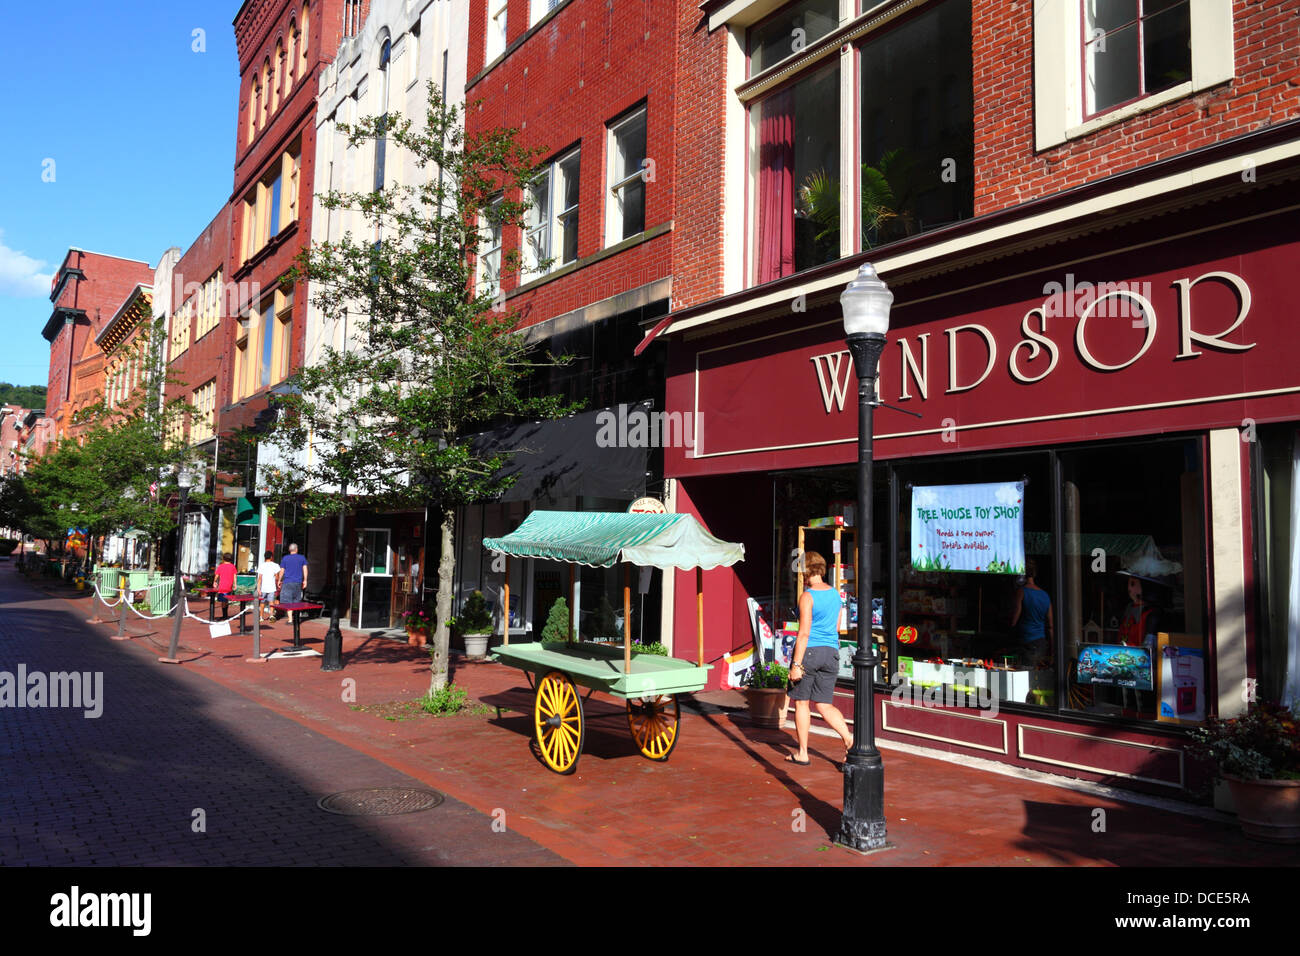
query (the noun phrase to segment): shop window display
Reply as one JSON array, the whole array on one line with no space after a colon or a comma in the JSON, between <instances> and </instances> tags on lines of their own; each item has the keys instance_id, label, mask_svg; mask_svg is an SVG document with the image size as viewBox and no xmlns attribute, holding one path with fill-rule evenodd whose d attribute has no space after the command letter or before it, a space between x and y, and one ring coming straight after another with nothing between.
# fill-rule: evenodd
<instances>
[{"instance_id":1,"label":"shop window display","mask_svg":"<svg viewBox=\"0 0 1300 956\"><path fill-rule=\"evenodd\" d=\"M1063 561L1062 642L1068 691L1068 710L1174 723L1198 723L1205 718L1208 689L1204 571L1204 500L1199 439L1184 439L1062 452Z\"/></svg>"},{"instance_id":2,"label":"shop window display","mask_svg":"<svg viewBox=\"0 0 1300 956\"><path fill-rule=\"evenodd\" d=\"M872 578L869 599L860 577L865 571L858 545L858 523L856 519L856 470L840 468L774 476L774 537L776 561L773 571L772 597L756 599L755 613L772 628L775 658L784 664L792 650L797 633L801 554L815 551L824 557L828 566L827 583L841 592L840 643L840 679L852 679L852 660L866 616L869 612L878 643L885 635L884 609L888 578L879 543L872 548ZM873 525L877 543L888 538L889 473L883 466L875 472ZM876 675L879 680L888 670L884 663ZM888 652L881 642L882 657Z\"/></svg>"},{"instance_id":3,"label":"shop window display","mask_svg":"<svg viewBox=\"0 0 1300 956\"><path fill-rule=\"evenodd\" d=\"M900 466L897 564L899 601L896 631L897 657L890 679L917 687L941 687L945 695L990 699L1043 706L1055 705L1056 672L1052 518L1053 498L1048 455L1032 453Z\"/></svg>"}]
</instances>

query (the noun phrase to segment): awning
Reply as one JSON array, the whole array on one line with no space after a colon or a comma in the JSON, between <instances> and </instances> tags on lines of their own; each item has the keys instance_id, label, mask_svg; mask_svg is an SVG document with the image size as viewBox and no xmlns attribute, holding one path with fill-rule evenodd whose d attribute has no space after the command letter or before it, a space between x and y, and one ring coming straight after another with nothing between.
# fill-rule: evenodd
<instances>
[{"instance_id":1,"label":"awning","mask_svg":"<svg viewBox=\"0 0 1300 956\"><path fill-rule=\"evenodd\" d=\"M240 526L260 525L260 509L258 504L246 497L239 497L236 504L236 524Z\"/></svg>"},{"instance_id":2,"label":"awning","mask_svg":"<svg viewBox=\"0 0 1300 956\"><path fill-rule=\"evenodd\" d=\"M557 502L561 499L578 496L631 500L645 493L646 472L649 448L626 442L600 442L602 427L611 417L617 422L617 410L605 409L564 418L503 428L474 437L471 444L476 454L512 453L498 474L515 476L515 481L499 500ZM624 418L633 411L649 411L648 402L629 406Z\"/></svg>"},{"instance_id":3,"label":"awning","mask_svg":"<svg viewBox=\"0 0 1300 956\"><path fill-rule=\"evenodd\" d=\"M724 542L705 531L693 516L686 514L633 514L621 513L533 511L514 533L501 537L484 539L483 544L487 550L515 557L554 560L596 567L609 567L621 560L642 566L685 569L730 566L744 559L744 544Z\"/></svg>"}]
</instances>

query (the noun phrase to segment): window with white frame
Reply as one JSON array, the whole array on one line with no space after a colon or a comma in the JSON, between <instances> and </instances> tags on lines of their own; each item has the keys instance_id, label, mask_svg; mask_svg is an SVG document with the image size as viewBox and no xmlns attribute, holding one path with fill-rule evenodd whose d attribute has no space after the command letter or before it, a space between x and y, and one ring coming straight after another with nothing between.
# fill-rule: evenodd
<instances>
[{"instance_id":1,"label":"window with white frame","mask_svg":"<svg viewBox=\"0 0 1300 956\"><path fill-rule=\"evenodd\" d=\"M506 47L507 23L507 0L487 0L487 19L485 53L485 65L490 63L503 53Z\"/></svg>"},{"instance_id":2,"label":"window with white frame","mask_svg":"<svg viewBox=\"0 0 1300 956\"><path fill-rule=\"evenodd\" d=\"M784 7L747 30L748 76L739 93L749 113L749 219L755 224L748 269L750 283L769 282L866 249L972 217L974 207L973 139L974 134L971 0L937 0L919 5L909 16L882 22L853 43L855 50L815 42L845 25L833 0L809 0ZM846 99L843 92L856 86L857 94ZM847 84L844 73L857 71Z\"/></svg>"},{"instance_id":3,"label":"window with white frame","mask_svg":"<svg viewBox=\"0 0 1300 956\"><path fill-rule=\"evenodd\" d=\"M500 275L502 263L502 228L500 212L501 199L499 198L490 203L480 216L479 224L480 240L480 250L477 260L477 277L476 288L479 295L495 296L500 288Z\"/></svg>"},{"instance_id":4,"label":"window with white frame","mask_svg":"<svg viewBox=\"0 0 1300 956\"><path fill-rule=\"evenodd\" d=\"M1084 5L1085 114L1090 116L1188 81L1191 76L1190 17L1189 0L1087 0Z\"/></svg>"},{"instance_id":5,"label":"window with white frame","mask_svg":"<svg viewBox=\"0 0 1300 956\"><path fill-rule=\"evenodd\" d=\"M194 338L197 342L219 325L221 314L222 270L220 268L204 284L199 294L199 302Z\"/></svg>"},{"instance_id":6,"label":"window with white frame","mask_svg":"<svg viewBox=\"0 0 1300 956\"><path fill-rule=\"evenodd\" d=\"M579 176L580 151L575 149L547 165L530 187L530 208L528 212L524 246L524 263L526 276L535 277L577 259Z\"/></svg>"},{"instance_id":7,"label":"window with white frame","mask_svg":"<svg viewBox=\"0 0 1300 956\"><path fill-rule=\"evenodd\" d=\"M191 328L193 300L189 299L178 309L173 314L171 320L171 359L174 360L188 350L191 339Z\"/></svg>"},{"instance_id":8,"label":"window with white frame","mask_svg":"<svg viewBox=\"0 0 1300 956\"><path fill-rule=\"evenodd\" d=\"M1233 0L1059 0L1036 6L1032 20L1034 40L1035 149L1040 151L1232 79L1235 74Z\"/></svg>"},{"instance_id":9,"label":"window with white frame","mask_svg":"<svg viewBox=\"0 0 1300 956\"><path fill-rule=\"evenodd\" d=\"M529 27L534 26L551 11L560 6L565 0L530 0L530 12Z\"/></svg>"},{"instance_id":10,"label":"window with white frame","mask_svg":"<svg viewBox=\"0 0 1300 956\"><path fill-rule=\"evenodd\" d=\"M646 181L649 177L646 162L646 110L644 107L608 127L608 159L607 180L605 245L612 245L645 230Z\"/></svg>"},{"instance_id":11,"label":"window with white frame","mask_svg":"<svg viewBox=\"0 0 1300 956\"><path fill-rule=\"evenodd\" d=\"M214 379L195 390L192 396L192 406L190 418L190 441L194 443L210 439L215 431L215 405L216 383Z\"/></svg>"}]
</instances>

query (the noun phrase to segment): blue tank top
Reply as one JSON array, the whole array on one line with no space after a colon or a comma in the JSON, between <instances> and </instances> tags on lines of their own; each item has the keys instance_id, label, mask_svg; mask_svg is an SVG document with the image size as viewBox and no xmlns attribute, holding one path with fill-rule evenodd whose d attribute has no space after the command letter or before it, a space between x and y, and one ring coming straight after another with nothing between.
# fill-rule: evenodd
<instances>
[{"instance_id":1,"label":"blue tank top","mask_svg":"<svg viewBox=\"0 0 1300 956\"><path fill-rule=\"evenodd\" d=\"M1045 626L1047 615L1051 605L1050 597L1044 590L1026 588L1023 591L1022 609L1019 624L1022 637L1027 643L1046 638Z\"/></svg>"},{"instance_id":2,"label":"blue tank top","mask_svg":"<svg viewBox=\"0 0 1300 956\"><path fill-rule=\"evenodd\" d=\"M808 647L824 647L839 648L838 622L841 609L840 593L834 588L819 590L809 588L806 592L812 595L813 605Z\"/></svg>"}]
</instances>

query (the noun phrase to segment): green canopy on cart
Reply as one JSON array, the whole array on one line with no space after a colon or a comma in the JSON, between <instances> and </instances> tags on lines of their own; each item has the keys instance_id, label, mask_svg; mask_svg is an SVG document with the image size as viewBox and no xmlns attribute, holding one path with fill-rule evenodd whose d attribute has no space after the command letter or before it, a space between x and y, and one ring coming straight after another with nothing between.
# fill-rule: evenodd
<instances>
[{"instance_id":1,"label":"green canopy on cart","mask_svg":"<svg viewBox=\"0 0 1300 956\"><path fill-rule=\"evenodd\" d=\"M513 557L546 559L597 567L609 567L620 561L663 569L709 569L732 565L744 559L744 544L724 542L705 531L693 516L686 514L651 514L533 511L515 531L503 537L485 538L483 544L487 550Z\"/></svg>"}]
</instances>

